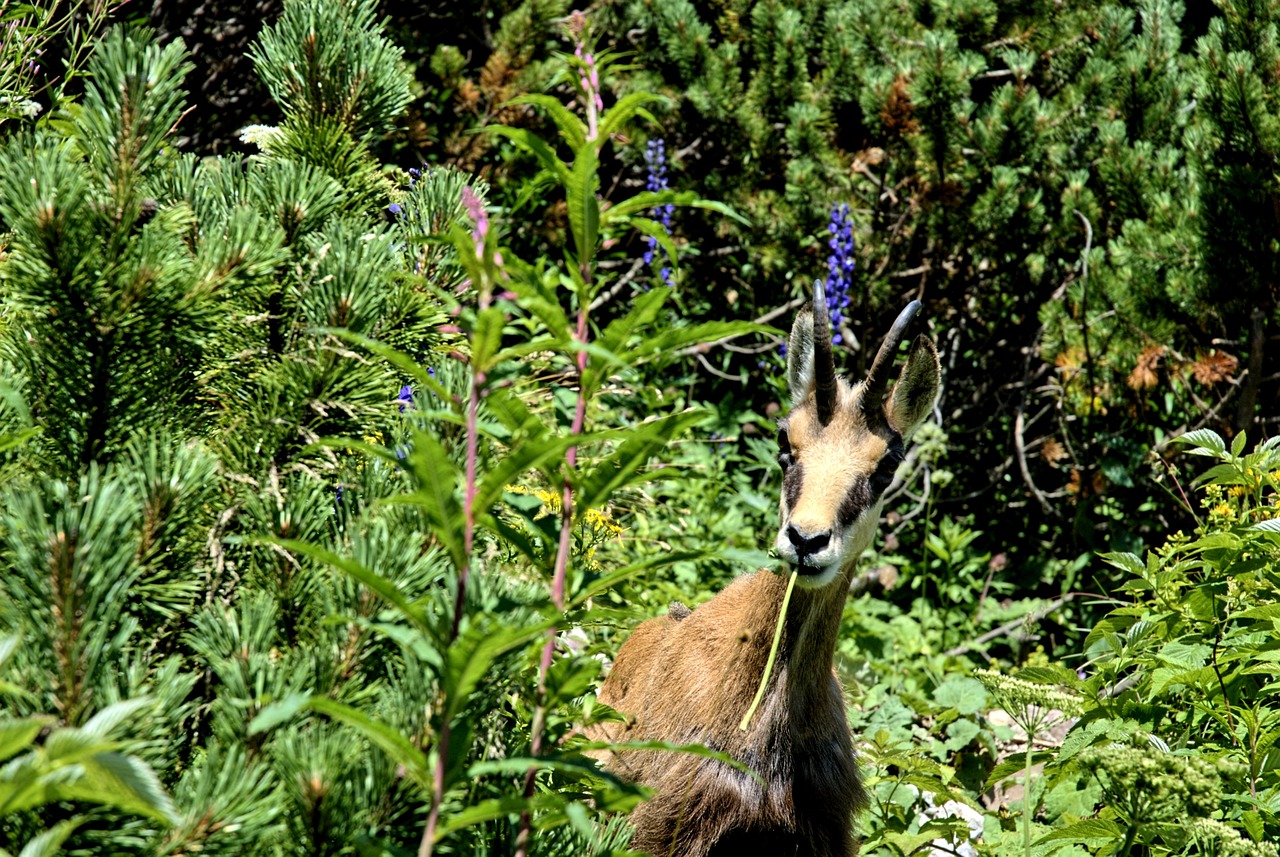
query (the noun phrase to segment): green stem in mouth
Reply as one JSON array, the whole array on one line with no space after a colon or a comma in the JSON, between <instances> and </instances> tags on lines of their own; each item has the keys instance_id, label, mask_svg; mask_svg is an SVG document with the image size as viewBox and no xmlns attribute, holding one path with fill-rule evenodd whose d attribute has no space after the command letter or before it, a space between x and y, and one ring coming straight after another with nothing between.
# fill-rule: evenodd
<instances>
[{"instance_id":1,"label":"green stem in mouth","mask_svg":"<svg viewBox=\"0 0 1280 857\"><path fill-rule=\"evenodd\" d=\"M797 579L798 572L793 570L790 577L779 614L771 647L764 669L760 684L753 700L740 724L740 730L746 732L750 721L762 700L774 666L789 602Z\"/></svg>"}]
</instances>

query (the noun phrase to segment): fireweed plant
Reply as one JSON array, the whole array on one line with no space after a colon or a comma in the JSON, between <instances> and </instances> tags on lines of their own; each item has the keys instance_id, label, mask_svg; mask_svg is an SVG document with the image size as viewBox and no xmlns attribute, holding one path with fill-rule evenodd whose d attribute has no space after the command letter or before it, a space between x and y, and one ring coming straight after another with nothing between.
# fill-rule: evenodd
<instances>
[{"instance_id":1,"label":"fireweed plant","mask_svg":"<svg viewBox=\"0 0 1280 857\"><path fill-rule=\"evenodd\" d=\"M406 408L407 455L374 443L333 440L326 444L357 449L403 475L409 488L384 502L414 507L430 524L432 537L449 560L441 591L414 601L403 596L392 581L356 560L299 540L276 543L340 568L387 601L396 618L376 624L378 632L401 643L435 688L426 733L406 738L389 722L323 696L296 695L271 707L254 724L261 731L309 710L346 724L391 755L429 804L418 853L428 857L447 839L453 854L503 839L519 855L545 851L567 824L591 853L607 853L625 838L617 821L600 829L605 839L592 839L591 815L633 807L643 791L604 774L584 755L578 724L610 713L581 699L599 674L598 660L571 652L560 653L562 634L584 622L590 598L635 574L691 557L667 555L600 571L582 557L580 535L617 492L671 474L648 466L652 458L704 415L692 409L633 417L628 423L590 427L593 402L604 385L692 344L764 329L737 322L682 326L664 309L672 290L662 285L640 295L624 314L600 326L588 315L593 302L614 276L596 268L601 243L634 229L647 234L675 258L667 230L641 213L668 206L694 206L734 218L732 211L687 192L647 191L611 205L600 198L600 152L621 129L658 97L632 92L605 110L599 81L607 75L611 57L587 50L587 21L577 12L569 21L577 110L551 95L531 94L515 101L542 109L555 124L567 155L528 129L500 126L489 129L529 155L566 196L570 227L563 265L523 259L500 243L500 228L470 185L457 189L465 226L454 225L442 238L463 275L460 291L442 292L452 309L458 371L432 373L407 355L347 331L333 333L397 366L411 379L414 408ZM511 587L512 574L543 585L542 595L519 589L531 613L518 624L493 610L493 595ZM493 716L494 708L507 712L506 753L477 745L476 718ZM513 661L536 666L534 685L502 684L505 702L494 701L495 677L509 676ZM497 786L483 799L476 800L478 780ZM560 502L548 505L537 495L549 488ZM551 390L539 379L549 374L562 378ZM405 222L413 208L406 202L396 221ZM426 173L407 193L423 192Z\"/></svg>"}]
</instances>

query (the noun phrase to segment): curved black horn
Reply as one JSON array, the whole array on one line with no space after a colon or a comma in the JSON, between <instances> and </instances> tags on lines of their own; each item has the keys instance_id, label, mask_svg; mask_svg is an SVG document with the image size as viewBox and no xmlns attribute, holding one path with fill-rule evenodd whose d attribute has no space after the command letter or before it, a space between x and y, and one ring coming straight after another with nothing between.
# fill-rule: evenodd
<instances>
[{"instance_id":1,"label":"curved black horn","mask_svg":"<svg viewBox=\"0 0 1280 857\"><path fill-rule=\"evenodd\" d=\"M837 384L829 316L824 289L821 280L816 280L814 285L813 308L814 328L813 332L815 393L818 417L821 425L826 426L831 420L835 411L837 396Z\"/></svg>"},{"instance_id":2,"label":"curved black horn","mask_svg":"<svg viewBox=\"0 0 1280 857\"><path fill-rule=\"evenodd\" d=\"M868 423L879 421L882 417L881 409L897 350L908 329L921 307L920 301L914 299L902 310L883 342L869 371L860 395L859 407Z\"/></svg>"}]
</instances>

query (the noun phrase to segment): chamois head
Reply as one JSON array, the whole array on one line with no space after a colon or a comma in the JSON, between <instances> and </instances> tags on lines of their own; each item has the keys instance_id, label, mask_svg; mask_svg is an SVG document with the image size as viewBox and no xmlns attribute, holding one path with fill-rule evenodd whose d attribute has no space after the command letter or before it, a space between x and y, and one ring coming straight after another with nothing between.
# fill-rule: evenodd
<instances>
[{"instance_id":1,"label":"chamois head","mask_svg":"<svg viewBox=\"0 0 1280 857\"><path fill-rule=\"evenodd\" d=\"M837 375L825 296L820 282L816 284L812 307L804 308L795 321L788 345L788 380L792 401L792 412L778 424L779 462L784 472L779 529L775 544L780 556L799 571L798 585L819 589L839 578L848 581L847 571L870 542L879 519L882 498L904 456L904 444L934 406L938 394L940 369L935 347L924 334L914 340L906 363L888 396L886 388L900 342L921 306L913 300L901 313L885 339L865 379L854 386Z\"/></svg>"}]
</instances>

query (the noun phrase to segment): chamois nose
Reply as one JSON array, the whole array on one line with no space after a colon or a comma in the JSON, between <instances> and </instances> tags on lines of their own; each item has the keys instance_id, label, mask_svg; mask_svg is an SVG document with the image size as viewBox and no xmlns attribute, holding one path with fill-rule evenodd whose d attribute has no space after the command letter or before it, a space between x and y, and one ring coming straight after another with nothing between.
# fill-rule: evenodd
<instances>
[{"instance_id":1,"label":"chamois nose","mask_svg":"<svg viewBox=\"0 0 1280 857\"><path fill-rule=\"evenodd\" d=\"M789 525L787 529L788 538L798 554L802 557L815 554L826 548L830 541L830 532L826 531L807 537L797 530L795 526Z\"/></svg>"}]
</instances>

